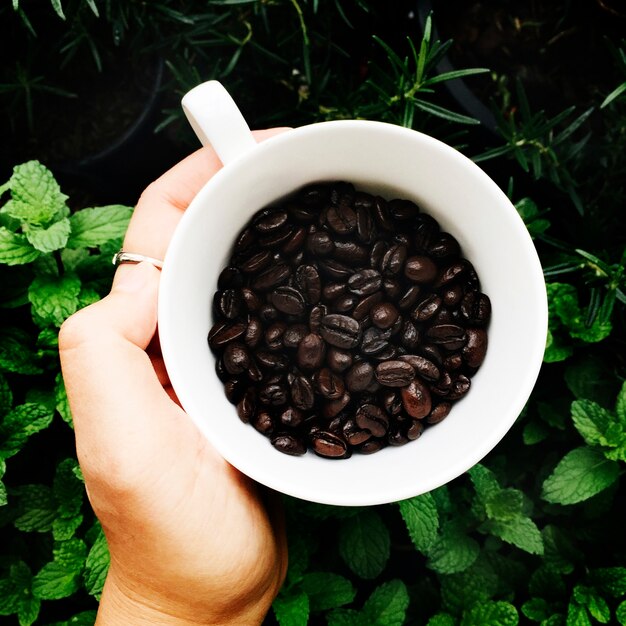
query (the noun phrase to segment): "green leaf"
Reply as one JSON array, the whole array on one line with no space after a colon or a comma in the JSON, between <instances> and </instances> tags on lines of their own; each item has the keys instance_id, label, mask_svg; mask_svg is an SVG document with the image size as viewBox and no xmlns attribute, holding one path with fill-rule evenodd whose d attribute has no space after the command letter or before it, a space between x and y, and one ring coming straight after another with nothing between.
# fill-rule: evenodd
<instances>
[{"instance_id":1,"label":"green leaf","mask_svg":"<svg viewBox=\"0 0 626 626\"><path fill-rule=\"evenodd\" d=\"M454 617L447 613L437 613L430 618L425 626L456 626L457 622Z\"/></svg>"},{"instance_id":2,"label":"green leaf","mask_svg":"<svg viewBox=\"0 0 626 626\"><path fill-rule=\"evenodd\" d=\"M441 574L451 574L464 571L474 563L480 551L477 542L466 535L460 527L454 523L448 523L444 527L440 536L429 551L427 567Z\"/></svg>"},{"instance_id":3,"label":"green leaf","mask_svg":"<svg viewBox=\"0 0 626 626\"><path fill-rule=\"evenodd\" d=\"M100 526L98 535L90 549L86 559L84 575L83 574L85 590L99 600L100 598L110 563L110 555L106 539Z\"/></svg>"},{"instance_id":4,"label":"green leaf","mask_svg":"<svg viewBox=\"0 0 626 626\"><path fill-rule=\"evenodd\" d=\"M605 436L609 426L613 420L611 413L594 402L587 400L575 400L572 404L571 409L572 419L576 428L587 444L591 446L598 445L605 446L609 444Z\"/></svg>"},{"instance_id":5,"label":"green leaf","mask_svg":"<svg viewBox=\"0 0 626 626\"><path fill-rule=\"evenodd\" d=\"M40 225L46 225L53 221L58 214L63 212L66 207L65 203L67 196L63 194L51 171L37 161L29 161L14 168L12 177L9 182L13 199L31 207L28 214L22 216L20 221L31 224Z\"/></svg>"},{"instance_id":6,"label":"green leaf","mask_svg":"<svg viewBox=\"0 0 626 626\"><path fill-rule=\"evenodd\" d=\"M28 334L17 328L0 328L0 371L29 375L38 374L42 371L40 367L36 365L37 357L30 347Z\"/></svg>"},{"instance_id":7,"label":"green leaf","mask_svg":"<svg viewBox=\"0 0 626 626\"><path fill-rule=\"evenodd\" d=\"M41 601L28 593L22 596L20 599L17 613L20 626L31 626L36 620L39 615L41 605Z\"/></svg>"},{"instance_id":8,"label":"green leaf","mask_svg":"<svg viewBox=\"0 0 626 626\"><path fill-rule=\"evenodd\" d=\"M368 626L362 621L360 612L353 609L343 609L339 608L332 611L326 615L327 622L328 626Z\"/></svg>"},{"instance_id":9,"label":"green leaf","mask_svg":"<svg viewBox=\"0 0 626 626\"><path fill-rule=\"evenodd\" d=\"M464 613L460 626L516 626L519 621L519 616L517 610L512 604L502 601L488 601L490 602L477 603Z\"/></svg>"},{"instance_id":10,"label":"green leaf","mask_svg":"<svg viewBox=\"0 0 626 626\"><path fill-rule=\"evenodd\" d=\"M44 275L34 279L28 291L28 296L31 303L34 317L42 326L48 324L60 327L64 320L77 310L79 302L78 298L81 290L81 282L78 276L67 274L59 277Z\"/></svg>"},{"instance_id":11,"label":"green leaf","mask_svg":"<svg viewBox=\"0 0 626 626\"><path fill-rule=\"evenodd\" d=\"M29 227L24 233L29 243L37 250L44 253L49 253L64 248L67 244L71 229L69 218L63 218L47 227Z\"/></svg>"},{"instance_id":12,"label":"green leaf","mask_svg":"<svg viewBox=\"0 0 626 626\"><path fill-rule=\"evenodd\" d=\"M482 501L486 501L491 497L499 493L501 489L500 485L494 473L485 466L480 464L475 464L468 472L477 494Z\"/></svg>"},{"instance_id":13,"label":"green leaf","mask_svg":"<svg viewBox=\"0 0 626 626\"><path fill-rule=\"evenodd\" d=\"M512 544L529 553L542 555L544 551L543 539L541 533L536 525L530 518L520 515L506 520L493 520L487 523L487 527L490 532L508 543Z\"/></svg>"},{"instance_id":14,"label":"green leaf","mask_svg":"<svg viewBox=\"0 0 626 626\"><path fill-rule=\"evenodd\" d=\"M272 605L273 610L279 625L280 626L305 626L308 624L309 610L309 600L307 594L303 591L299 589L293 589L288 592L282 592L277 596Z\"/></svg>"},{"instance_id":15,"label":"green leaf","mask_svg":"<svg viewBox=\"0 0 626 626\"><path fill-rule=\"evenodd\" d=\"M26 442L29 437L35 433L48 427L52 420L53 414L48 407L41 404L33 403L26 403L16 407L7 414L0 425L0 458L8 458L18 452Z\"/></svg>"},{"instance_id":16,"label":"green leaf","mask_svg":"<svg viewBox=\"0 0 626 626\"><path fill-rule=\"evenodd\" d=\"M356 590L350 581L342 576L331 572L311 572L303 576L302 583L302 588L309 597L310 608L311 612L317 612L339 607L352 602L356 594Z\"/></svg>"},{"instance_id":17,"label":"green leaf","mask_svg":"<svg viewBox=\"0 0 626 626\"><path fill-rule=\"evenodd\" d=\"M362 611L362 621L366 624L374 624L378 626L402 626L404 623L409 602L409 595L406 586L401 580L395 579L381 585L375 589L364 605Z\"/></svg>"},{"instance_id":18,"label":"green leaf","mask_svg":"<svg viewBox=\"0 0 626 626\"><path fill-rule=\"evenodd\" d=\"M12 232L3 226L0 226L0 263L8 265L20 265L33 262L41 253L32 246L24 235Z\"/></svg>"},{"instance_id":19,"label":"green leaf","mask_svg":"<svg viewBox=\"0 0 626 626\"><path fill-rule=\"evenodd\" d=\"M540 622L548 618L553 614L550 606L546 600L542 598L532 598L524 603L521 607L521 611L525 617L533 621Z\"/></svg>"},{"instance_id":20,"label":"green leaf","mask_svg":"<svg viewBox=\"0 0 626 626\"><path fill-rule=\"evenodd\" d=\"M56 622L48 626L94 626L96 619L96 610L90 610L88 611L84 611L75 615L69 619L61 622Z\"/></svg>"},{"instance_id":21,"label":"green leaf","mask_svg":"<svg viewBox=\"0 0 626 626\"><path fill-rule=\"evenodd\" d=\"M577 399L583 399L592 400L605 407L611 406L614 396L614 380L606 363L597 358L590 356L585 356L576 362L569 364L564 375L567 386Z\"/></svg>"},{"instance_id":22,"label":"green leaf","mask_svg":"<svg viewBox=\"0 0 626 626\"><path fill-rule=\"evenodd\" d=\"M81 540L73 539L67 541L57 542L53 550L54 560L44 565L33 579L32 590L34 596L43 600L53 600L67 597L75 593L81 587L81 575L85 564L86 552L86 546Z\"/></svg>"},{"instance_id":23,"label":"green leaf","mask_svg":"<svg viewBox=\"0 0 626 626\"><path fill-rule=\"evenodd\" d=\"M50 530L56 515L57 505L52 490L47 485L39 484L33 484L29 485L23 485L16 489L16 494L19 498L18 503L20 513L14 521L14 527L25 532L46 532Z\"/></svg>"},{"instance_id":24,"label":"green leaf","mask_svg":"<svg viewBox=\"0 0 626 626\"><path fill-rule=\"evenodd\" d=\"M442 602L443 609L455 615L460 615L468 607L476 603L485 602L494 596L498 590L499 584L499 578L489 563L479 557L471 567L460 573L440 577Z\"/></svg>"},{"instance_id":25,"label":"green leaf","mask_svg":"<svg viewBox=\"0 0 626 626\"><path fill-rule=\"evenodd\" d=\"M574 602L569 602L566 620L566 626L592 626L592 623L586 608Z\"/></svg>"},{"instance_id":26,"label":"green leaf","mask_svg":"<svg viewBox=\"0 0 626 626\"><path fill-rule=\"evenodd\" d=\"M372 579L379 575L387 564L390 552L390 539L389 532L378 513L373 510L365 509L357 515L343 521L339 529L338 539L339 543L339 552L344 561L353 572L364 579Z\"/></svg>"},{"instance_id":27,"label":"green leaf","mask_svg":"<svg viewBox=\"0 0 626 626\"><path fill-rule=\"evenodd\" d=\"M616 598L626 595L626 567L607 567L593 569L590 574L590 579L596 587L604 593L612 596Z\"/></svg>"},{"instance_id":28,"label":"green leaf","mask_svg":"<svg viewBox=\"0 0 626 626\"><path fill-rule=\"evenodd\" d=\"M415 547L419 552L427 553L437 538L437 534L439 527L439 518L435 501L430 493L426 493L409 499L398 502L399 509L410 537Z\"/></svg>"},{"instance_id":29,"label":"green leaf","mask_svg":"<svg viewBox=\"0 0 626 626\"><path fill-rule=\"evenodd\" d=\"M10 387L6 379L7 378L0 373L0 418L4 415L11 409L13 401L13 395Z\"/></svg>"},{"instance_id":30,"label":"green leaf","mask_svg":"<svg viewBox=\"0 0 626 626\"><path fill-rule=\"evenodd\" d=\"M523 440L525 445L535 445L546 439L549 435L549 431L543 423L536 421L532 421L525 424L523 432Z\"/></svg>"},{"instance_id":31,"label":"green leaf","mask_svg":"<svg viewBox=\"0 0 626 626\"><path fill-rule=\"evenodd\" d=\"M485 499L485 510L487 515L490 519L504 522L513 520L518 517L522 509L523 503L523 495L521 491L509 488L507 489L501 489L497 492L492 494Z\"/></svg>"},{"instance_id":32,"label":"green leaf","mask_svg":"<svg viewBox=\"0 0 626 626\"><path fill-rule=\"evenodd\" d=\"M68 248L89 248L99 246L109 241L123 237L127 229L133 211L131 207L119 205L108 205L99 207L87 208L76 212L70 217L71 227L71 235L68 242Z\"/></svg>"},{"instance_id":33,"label":"green leaf","mask_svg":"<svg viewBox=\"0 0 626 626\"><path fill-rule=\"evenodd\" d=\"M626 428L626 380L622 386L617 398L615 410L618 418L622 425Z\"/></svg>"},{"instance_id":34,"label":"green leaf","mask_svg":"<svg viewBox=\"0 0 626 626\"><path fill-rule=\"evenodd\" d=\"M9 578L4 579L0 579L0 615L10 615L17 612L21 595L20 590L16 588L14 581Z\"/></svg>"},{"instance_id":35,"label":"green leaf","mask_svg":"<svg viewBox=\"0 0 626 626\"><path fill-rule=\"evenodd\" d=\"M605 600L593 589L582 585L575 585L573 592L573 597L580 605L585 606L593 618L599 622L605 624L609 622L611 616L611 612L609 607Z\"/></svg>"},{"instance_id":36,"label":"green leaf","mask_svg":"<svg viewBox=\"0 0 626 626\"><path fill-rule=\"evenodd\" d=\"M68 399L63 379L61 372L59 372L55 379L55 386L54 390L55 400L55 408L65 422L73 429L73 422Z\"/></svg>"},{"instance_id":37,"label":"green leaf","mask_svg":"<svg viewBox=\"0 0 626 626\"><path fill-rule=\"evenodd\" d=\"M586 500L599 493L614 483L619 474L619 466L617 462L605 459L601 452L587 447L581 447L571 451L561 460L552 473L543 483L542 497L549 502L560 504L572 504Z\"/></svg>"},{"instance_id":38,"label":"green leaf","mask_svg":"<svg viewBox=\"0 0 626 626\"><path fill-rule=\"evenodd\" d=\"M615 613L616 618L620 625L626 626L626 601L622 601L617 607Z\"/></svg>"}]
</instances>

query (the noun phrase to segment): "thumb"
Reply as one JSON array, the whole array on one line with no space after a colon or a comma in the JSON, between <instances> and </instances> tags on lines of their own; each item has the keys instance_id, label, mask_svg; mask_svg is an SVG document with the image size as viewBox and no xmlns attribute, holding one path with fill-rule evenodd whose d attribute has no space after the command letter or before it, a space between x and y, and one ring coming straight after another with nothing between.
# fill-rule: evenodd
<instances>
[{"instance_id":1,"label":"thumb","mask_svg":"<svg viewBox=\"0 0 626 626\"><path fill-rule=\"evenodd\" d=\"M159 381L146 349L156 331L159 271L149 263L144 262L137 265L125 265L118 269L110 294L100 301L81 310L69 318L61 328L59 339L61 366L75 427L78 456L84 471L102 472L110 481L112 470L127 476L151 458L156 446L160 445L166 431L171 431L171 419L187 421L182 411L172 402Z\"/></svg>"}]
</instances>

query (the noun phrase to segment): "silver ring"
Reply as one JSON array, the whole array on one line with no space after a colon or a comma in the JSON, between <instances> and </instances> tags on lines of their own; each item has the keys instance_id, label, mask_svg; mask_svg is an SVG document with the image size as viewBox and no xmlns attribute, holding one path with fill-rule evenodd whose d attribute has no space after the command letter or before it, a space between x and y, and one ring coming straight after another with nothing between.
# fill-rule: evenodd
<instances>
[{"instance_id":1,"label":"silver ring","mask_svg":"<svg viewBox=\"0 0 626 626\"><path fill-rule=\"evenodd\" d=\"M135 264L147 261L160 270L163 266L163 261L155 258L136 253L120 250L112 257L112 263L114 266L118 266L124 263L131 263Z\"/></svg>"}]
</instances>

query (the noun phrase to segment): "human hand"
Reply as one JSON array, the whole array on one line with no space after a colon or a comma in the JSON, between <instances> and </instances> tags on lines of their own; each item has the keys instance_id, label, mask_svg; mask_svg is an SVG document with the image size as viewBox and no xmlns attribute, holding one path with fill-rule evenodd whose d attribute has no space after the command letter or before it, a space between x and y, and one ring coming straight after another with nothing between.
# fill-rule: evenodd
<instances>
[{"instance_id":1,"label":"human hand","mask_svg":"<svg viewBox=\"0 0 626 626\"><path fill-rule=\"evenodd\" d=\"M77 453L91 504L104 529L112 559L100 604L97 625L127 624L261 624L284 579L288 557L281 516L271 496L223 460L178 405L162 362L156 332L159 271L149 263L119 266L109 296L77 313L64 323L59 338L62 370L75 427ZM146 189L137 205L125 238L123 249L163 259L174 228L195 194L222 165L212 149L203 148L174 167ZM282 129L255 132L256 140L262 140Z\"/></svg>"}]
</instances>

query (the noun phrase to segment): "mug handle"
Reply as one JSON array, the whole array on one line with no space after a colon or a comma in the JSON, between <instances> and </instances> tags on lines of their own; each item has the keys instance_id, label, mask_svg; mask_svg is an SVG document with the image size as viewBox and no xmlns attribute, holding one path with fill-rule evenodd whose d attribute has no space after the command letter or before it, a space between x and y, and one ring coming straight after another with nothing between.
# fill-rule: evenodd
<instances>
[{"instance_id":1,"label":"mug handle","mask_svg":"<svg viewBox=\"0 0 626 626\"><path fill-rule=\"evenodd\" d=\"M219 81L212 80L200 84L189 91L182 99L181 104L184 112L190 124L203 146L211 146L215 151L224 165L244 154L257 145L248 125L232 97Z\"/></svg>"}]
</instances>

